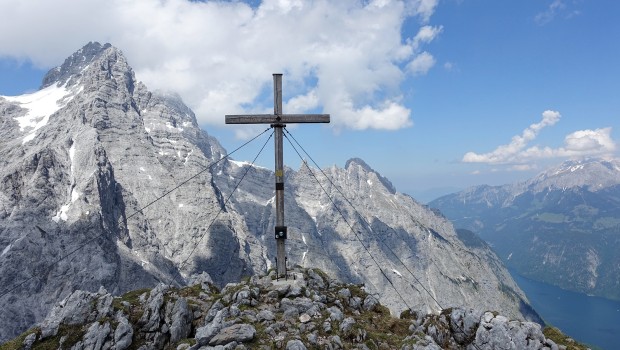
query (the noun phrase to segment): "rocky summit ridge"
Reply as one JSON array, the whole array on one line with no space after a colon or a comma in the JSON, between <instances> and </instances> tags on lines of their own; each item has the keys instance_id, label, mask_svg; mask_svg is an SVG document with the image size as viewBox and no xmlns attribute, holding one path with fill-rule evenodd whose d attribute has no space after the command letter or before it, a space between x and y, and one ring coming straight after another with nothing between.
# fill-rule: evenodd
<instances>
[{"instance_id":1,"label":"rocky summit ridge","mask_svg":"<svg viewBox=\"0 0 620 350\"><path fill-rule=\"evenodd\" d=\"M407 311L396 318L360 285L344 284L329 278L321 270L297 268L288 280L274 280L275 273L249 278L239 283L228 284L221 290L206 282L182 288L161 284L150 290L136 290L116 298L102 288L96 293L75 291L55 306L43 322L6 345L6 350L21 349L90 349L94 350L155 349L200 350L213 349L277 349L300 350L312 348L319 349L525 349L567 349L545 336L539 323L514 321L495 313L458 308L444 310L439 314L428 315Z\"/></svg>"},{"instance_id":2,"label":"rocky summit ridge","mask_svg":"<svg viewBox=\"0 0 620 350\"><path fill-rule=\"evenodd\" d=\"M109 44L89 43L47 74L39 91L21 96L0 96L0 341L5 341L43 320L54 305L77 290L96 292L102 286L114 296L163 283L182 287L198 277L209 280L219 287L268 270L273 263L275 248L274 231L275 215L272 171L228 158L217 140L199 127L194 114L175 94L150 92L136 77L121 51ZM364 284L395 314L410 308L426 314L452 307L495 310L513 319L536 318L525 297L495 254L485 245L462 241L450 222L408 196L397 192L388 180L359 159L351 159L344 169L334 166L320 172L304 163L299 170L285 169L285 223L289 229L287 252L289 266L315 267L340 280Z\"/></svg>"}]
</instances>

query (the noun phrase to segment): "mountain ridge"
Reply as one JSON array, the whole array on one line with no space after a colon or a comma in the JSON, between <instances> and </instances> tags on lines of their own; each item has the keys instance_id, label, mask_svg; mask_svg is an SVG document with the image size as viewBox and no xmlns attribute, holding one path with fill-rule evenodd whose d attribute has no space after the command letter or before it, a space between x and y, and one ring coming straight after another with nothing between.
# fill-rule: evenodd
<instances>
[{"instance_id":1,"label":"mountain ridge","mask_svg":"<svg viewBox=\"0 0 620 350\"><path fill-rule=\"evenodd\" d=\"M531 179L520 183L501 186L477 186L455 194L443 196L428 204L438 209L458 227L475 231L490 244L507 265L522 275L570 290L619 300L620 281L619 256L617 252L620 247L620 210L620 161L616 159L602 159L591 158L582 160L571 160L546 170Z\"/></svg>"}]
</instances>

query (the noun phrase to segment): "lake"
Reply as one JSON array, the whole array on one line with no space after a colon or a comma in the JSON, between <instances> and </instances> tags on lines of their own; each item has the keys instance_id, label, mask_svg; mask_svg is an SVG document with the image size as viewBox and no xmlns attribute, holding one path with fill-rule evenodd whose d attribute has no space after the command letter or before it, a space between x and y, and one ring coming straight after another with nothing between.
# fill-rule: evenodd
<instances>
[{"instance_id":1,"label":"lake","mask_svg":"<svg viewBox=\"0 0 620 350\"><path fill-rule=\"evenodd\" d=\"M532 280L522 276L511 270L512 276L519 286L526 294L534 308L547 323L561 329L566 334L576 340L607 350L620 350L620 302L569 291L544 283Z\"/></svg>"}]
</instances>

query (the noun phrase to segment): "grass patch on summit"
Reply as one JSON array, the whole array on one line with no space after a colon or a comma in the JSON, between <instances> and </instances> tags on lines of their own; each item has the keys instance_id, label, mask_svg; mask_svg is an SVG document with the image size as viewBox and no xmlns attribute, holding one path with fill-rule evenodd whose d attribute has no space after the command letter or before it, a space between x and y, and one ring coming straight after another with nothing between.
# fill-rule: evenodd
<instances>
[{"instance_id":1,"label":"grass patch on summit","mask_svg":"<svg viewBox=\"0 0 620 350\"><path fill-rule=\"evenodd\" d=\"M0 350L17 350L21 348L24 341L27 336L34 333L40 333L40 330L37 328L33 328L23 333L14 339L2 344L0 344Z\"/></svg>"},{"instance_id":2,"label":"grass patch on summit","mask_svg":"<svg viewBox=\"0 0 620 350\"><path fill-rule=\"evenodd\" d=\"M566 350L586 350L591 348L594 349L593 347L587 346L577 342L568 336L564 334L556 327L548 326L543 329L543 333L547 339L553 340L557 345L561 345L566 346Z\"/></svg>"}]
</instances>

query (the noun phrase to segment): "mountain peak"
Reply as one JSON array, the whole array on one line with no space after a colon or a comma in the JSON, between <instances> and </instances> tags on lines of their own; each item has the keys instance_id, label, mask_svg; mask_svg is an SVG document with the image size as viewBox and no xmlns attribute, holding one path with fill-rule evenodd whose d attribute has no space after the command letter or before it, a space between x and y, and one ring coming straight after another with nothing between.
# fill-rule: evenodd
<instances>
[{"instance_id":1,"label":"mountain peak","mask_svg":"<svg viewBox=\"0 0 620 350\"><path fill-rule=\"evenodd\" d=\"M559 188L586 187L593 191L620 184L620 160L616 159L588 158L577 160L567 160L557 167L553 167L545 171L527 182L529 187L533 187L539 190L546 188Z\"/></svg>"},{"instance_id":2,"label":"mountain peak","mask_svg":"<svg viewBox=\"0 0 620 350\"><path fill-rule=\"evenodd\" d=\"M345 165L345 169L349 169L352 165L357 165L361 166L364 170L371 172L375 172L374 171L365 161L360 158L354 158L348 159Z\"/></svg>"},{"instance_id":3,"label":"mountain peak","mask_svg":"<svg viewBox=\"0 0 620 350\"><path fill-rule=\"evenodd\" d=\"M346 162L345 167L346 170L351 171L355 165L359 166L362 169L367 173L374 173L380 181L392 194L396 193L396 189L390 181L372 168L363 160L359 158L351 158Z\"/></svg>"},{"instance_id":4,"label":"mountain peak","mask_svg":"<svg viewBox=\"0 0 620 350\"><path fill-rule=\"evenodd\" d=\"M99 57L100 57L102 53L109 49L119 52L121 52L108 43L102 45L98 42L89 42L66 59L63 64L50 70L43 79L41 89L45 88L56 83L67 83L74 75L78 74L86 67Z\"/></svg>"}]
</instances>

